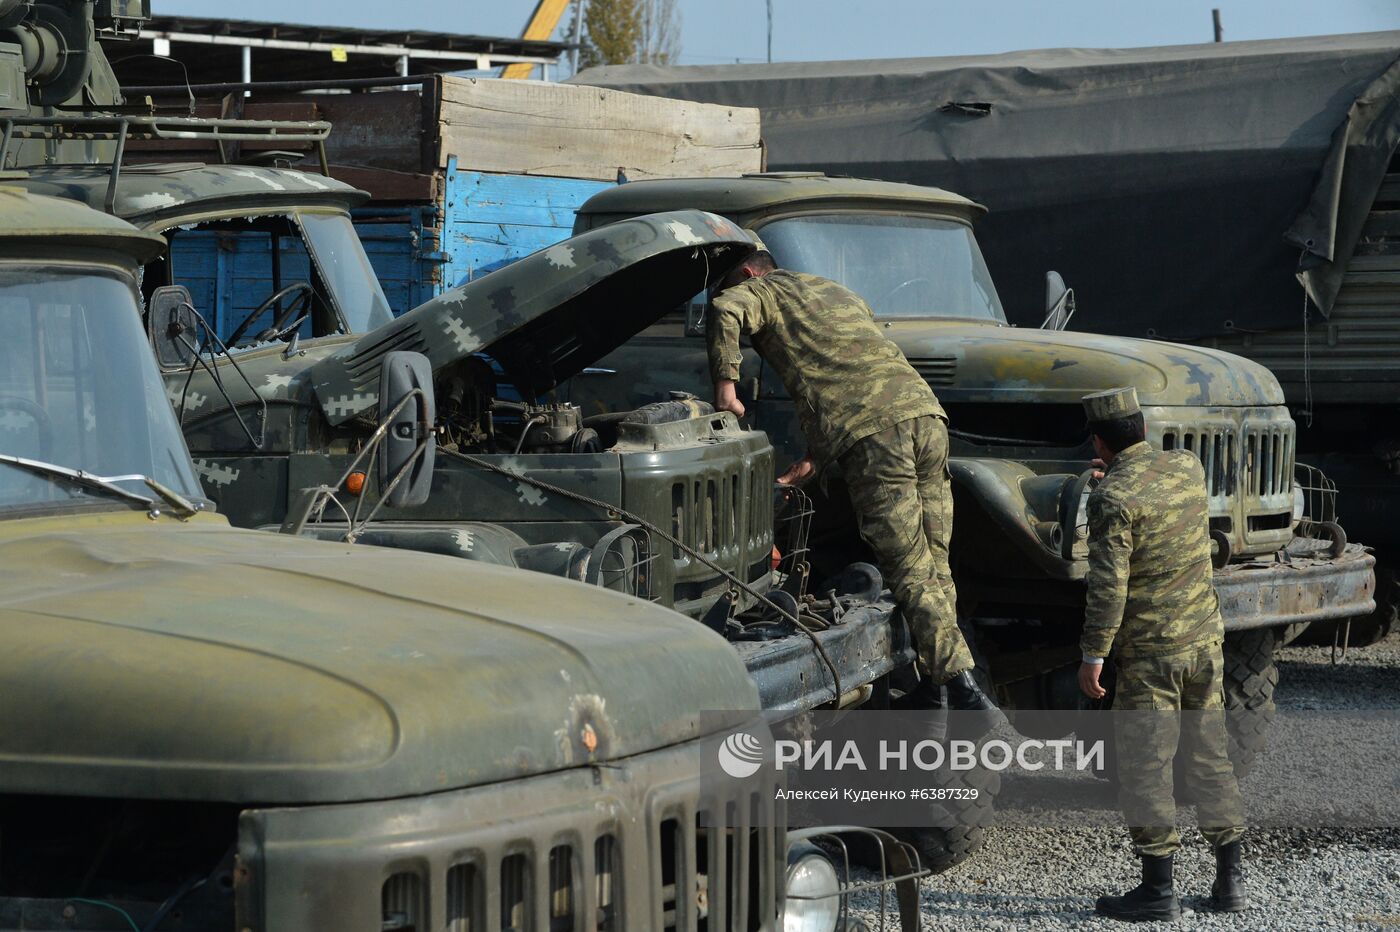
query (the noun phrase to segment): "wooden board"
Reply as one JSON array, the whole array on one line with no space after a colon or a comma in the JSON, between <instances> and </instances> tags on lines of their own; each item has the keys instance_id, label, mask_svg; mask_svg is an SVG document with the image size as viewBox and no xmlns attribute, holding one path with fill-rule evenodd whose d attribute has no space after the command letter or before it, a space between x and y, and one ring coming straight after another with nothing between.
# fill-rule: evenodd
<instances>
[{"instance_id":1,"label":"wooden board","mask_svg":"<svg viewBox=\"0 0 1400 932\"><path fill-rule=\"evenodd\" d=\"M731 176L764 169L758 109L696 103L581 86L448 76L443 78L438 112L439 168L453 155L462 170L616 181L620 171L629 181L653 177L700 176Z\"/></svg>"},{"instance_id":2,"label":"wooden board","mask_svg":"<svg viewBox=\"0 0 1400 932\"><path fill-rule=\"evenodd\" d=\"M430 175L348 165L331 164L330 169L332 177L369 193L374 201L394 203L429 203L437 200L441 175L437 173Z\"/></svg>"},{"instance_id":3,"label":"wooden board","mask_svg":"<svg viewBox=\"0 0 1400 932\"><path fill-rule=\"evenodd\" d=\"M550 177L527 177L517 174L489 174L448 167L442 215L442 248L446 256L441 278L444 289L469 281L571 236L576 209L589 197L610 185L600 181Z\"/></svg>"},{"instance_id":4,"label":"wooden board","mask_svg":"<svg viewBox=\"0 0 1400 932\"><path fill-rule=\"evenodd\" d=\"M426 174L438 166L423 164L421 152L421 136L424 119L420 94L416 91L380 91L373 93L304 95L315 99L320 118L331 121L332 131L327 142L328 157L332 164Z\"/></svg>"}]
</instances>

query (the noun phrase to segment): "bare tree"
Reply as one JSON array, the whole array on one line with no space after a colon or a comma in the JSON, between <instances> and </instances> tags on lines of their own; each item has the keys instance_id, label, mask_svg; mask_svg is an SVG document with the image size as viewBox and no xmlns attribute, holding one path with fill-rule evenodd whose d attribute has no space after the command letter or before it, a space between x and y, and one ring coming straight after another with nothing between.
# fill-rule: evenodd
<instances>
[{"instance_id":1,"label":"bare tree","mask_svg":"<svg viewBox=\"0 0 1400 932\"><path fill-rule=\"evenodd\" d=\"M588 0L582 12L583 33L580 40L579 67L585 68L597 65L641 62L667 64L677 60L680 47L680 15L676 0ZM575 3L574 16L579 17L580 4Z\"/></svg>"},{"instance_id":2,"label":"bare tree","mask_svg":"<svg viewBox=\"0 0 1400 932\"><path fill-rule=\"evenodd\" d=\"M643 8L643 33L637 61L659 64L670 64L676 62L680 52L681 17L676 0L641 0Z\"/></svg>"}]
</instances>

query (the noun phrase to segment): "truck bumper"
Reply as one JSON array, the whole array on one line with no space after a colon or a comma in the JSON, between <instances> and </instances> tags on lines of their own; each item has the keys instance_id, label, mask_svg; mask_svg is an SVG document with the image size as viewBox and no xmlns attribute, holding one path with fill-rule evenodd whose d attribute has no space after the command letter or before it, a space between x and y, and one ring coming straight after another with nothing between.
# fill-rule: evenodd
<instances>
[{"instance_id":1,"label":"truck bumper","mask_svg":"<svg viewBox=\"0 0 1400 932\"><path fill-rule=\"evenodd\" d=\"M1360 544L1347 544L1340 556L1332 557L1326 542L1297 538L1282 552L1265 560L1232 564L1215 572L1214 582L1227 632L1321 621L1366 615L1375 609L1375 559Z\"/></svg>"},{"instance_id":2,"label":"truck bumper","mask_svg":"<svg viewBox=\"0 0 1400 932\"><path fill-rule=\"evenodd\" d=\"M839 622L815 634L838 672L845 705L858 703L864 687L896 669L914 662L915 654L906 626L886 594L883 600L848 611ZM834 698L831 672L806 635L799 633L770 640L738 641L734 645L758 687L761 707L766 711L801 711L831 702Z\"/></svg>"}]
</instances>

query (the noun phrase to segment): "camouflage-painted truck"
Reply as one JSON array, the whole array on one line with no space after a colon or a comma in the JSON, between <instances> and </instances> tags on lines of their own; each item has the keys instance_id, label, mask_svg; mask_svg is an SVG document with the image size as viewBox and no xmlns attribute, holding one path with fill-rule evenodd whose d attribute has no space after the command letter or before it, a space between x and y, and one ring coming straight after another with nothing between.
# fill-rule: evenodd
<instances>
[{"instance_id":1,"label":"camouflage-painted truck","mask_svg":"<svg viewBox=\"0 0 1400 932\"><path fill-rule=\"evenodd\" d=\"M882 699L889 674L912 666L913 651L872 566L810 579L806 558L807 498L792 493L779 514L774 502L772 449L766 437L690 398L610 412L585 425L576 407L538 403L537 395L621 342L749 247L744 235L718 216L680 215L544 250L508 273L440 296L395 322L349 215L367 195L328 176L325 122L218 119L124 105L101 46L89 40L79 94L58 111L36 99L6 122L0 164L25 168L30 192L77 200L165 237L169 251L141 270L148 331L206 491L234 523L435 552L555 573L649 597L689 613L733 640L756 679L766 708L805 708L825 701L844 706ZM389 348L422 351L434 360L421 388L436 397L444 456L416 471L435 488L424 506L370 506L367 525L337 503L352 491L338 482L374 437L381 413L368 398L381 356ZM130 164L128 148L156 146L153 158L202 144L221 162ZM285 147L314 156L322 174L284 169ZM386 490L354 478L361 505ZM67 0L51 0L55 16L88 9ZM313 384L338 366L347 385Z\"/></svg>"},{"instance_id":2,"label":"camouflage-painted truck","mask_svg":"<svg viewBox=\"0 0 1400 932\"><path fill-rule=\"evenodd\" d=\"M1294 427L1277 380L1260 365L1221 352L1149 341L1009 327L972 230L984 208L963 197L933 188L794 172L726 179L649 180L621 185L594 195L579 211L574 231L597 230L635 215L685 207L712 211L760 234L781 266L836 278L868 299L884 328L938 395L949 413L956 514L953 548L961 611L1001 700L1016 709L1076 708L1077 639L1084 599L1086 471L1092 452L1079 399L1086 393L1116 386L1136 386L1153 445L1191 450L1205 463L1216 552L1216 583L1226 620L1227 698L1232 708L1271 709L1276 672L1271 655L1282 631L1297 623L1365 614L1372 607L1374 559L1333 525L1311 520L1324 493L1320 479L1306 488L1294 479ZM587 411L637 405L670 390L710 391L702 332L704 304L691 302L572 380L557 394ZM747 351L740 386L755 426L770 434L782 460L796 459L805 449L784 387ZM814 560L849 561L858 542L852 525L840 518L847 498L833 481L831 496L814 493L828 526L814 533ZM1048 322L1064 326L1066 294L1055 293L1047 301ZM1238 735L1237 764L1250 759L1253 736Z\"/></svg>"},{"instance_id":3,"label":"camouflage-painted truck","mask_svg":"<svg viewBox=\"0 0 1400 932\"><path fill-rule=\"evenodd\" d=\"M205 490L234 524L432 552L547 572L650 597L703 621L732 640L757 680L765 708L788 709L879 700L891 673L911 667L913 650L871 566L810 577L805 558L806 497L775 504L773 452L766 437L702 402L679 397L584 419L576 406L536 403L539 396L629 338L748 250L746 235L722 218L687 211L562 243L393 318L349 214L367 195L325 175L263 165L130 164L110 150L102 161L31 165L22 183L33 193L73 199L165 237L170 249L143 269L142 286L151 341ZM374 381L384 352L406 348L429 356L443 453L430 468L434 492L420 507L371 506L349 525L325 494L304 509L303 490L333 489L346 499L340 480L379 426ZM79 138L189 139L324 142L327 124L90 114L16 119L14 141L42 135L67 145ZM379 500L381 490L371 479L357 503ZM241 282L234 299L220 290L232 279Z\"/></svg>"},{"instance_id":4,"label":"camouflage-painted truck","mask_svg":"<svg viewBox=\"0 0 1400 932\"><path fill-rule=\"evenodd\" d=\"M756 690L728 644L688 619L636 599L495 565L233 529L205 500L141 328L137 270L164 246L159 238L80 205L0 184L0 620L6 645L0 670L5 716L0 731L0 927L45 930L168 928L240 930L663 928L775 929L781 922L785 852L771 787L760 777L701 787L702 709L732 709L742 722L758 708Z\"/></svg>"}]
</instances>

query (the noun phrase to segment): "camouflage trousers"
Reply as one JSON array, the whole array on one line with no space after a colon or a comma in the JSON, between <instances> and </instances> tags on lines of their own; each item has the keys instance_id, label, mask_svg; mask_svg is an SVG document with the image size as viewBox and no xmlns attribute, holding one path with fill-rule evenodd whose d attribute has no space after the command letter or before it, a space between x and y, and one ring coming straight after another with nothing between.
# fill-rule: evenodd
<instances>
[{"instance_id":1,"label":"camouflage trousers","mask_svg":"<svg viewBox=\"0 0 1400 932\"><path fill-rule=\"evenodd\" d=\"M1207 840L1216 847L1236 841L1244 834L1244 806L1229 757L1222 693L1223 659L1221 641L1214 640L1166 655L1120 658L1117 662L1117 685L1113 706L1120 803L1135 850L1141 855L1160 856L1174 853L1181 847L1176 825L1176 801L1174 795L1174 766L1181 766L1189 802L1196 804L1198 824Z\"/></svg>"},{"instance_id":2,"label":"camouflage trousers","mask_svg":"<svg viewBox=\"0 0 1400 932\"><path fill-rule=\"evenodd\" d=\"M952 533L953 507L947 462L948 442L946 424L934 415L909 419L856 442L839 460L864 541L874 550L878 564L913 635L920 661L936 683L943 683L973 666L972 656L957 623L956 594L949 563L949 541Z\"/></svg>"}]
</instances>

